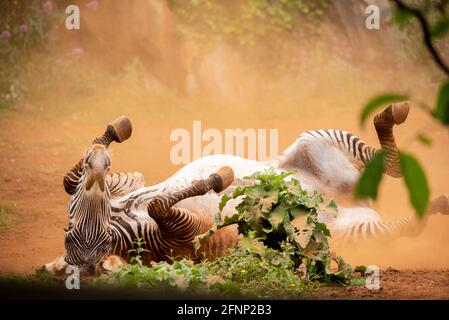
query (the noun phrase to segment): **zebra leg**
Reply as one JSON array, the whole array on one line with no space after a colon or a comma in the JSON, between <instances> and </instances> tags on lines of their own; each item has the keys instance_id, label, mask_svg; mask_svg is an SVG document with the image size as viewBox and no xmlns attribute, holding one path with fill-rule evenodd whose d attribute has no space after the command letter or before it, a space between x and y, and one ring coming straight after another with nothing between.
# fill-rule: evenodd
<instances>
[{"instance_id":1,"label":"zebra leg","mask_svg":"<svg viewBox=\"0 0 449 320\"><path fill-rule=\"evenodd\" d=\"M121 116L108 125L103 135L93 140L92 144L101 144L108 148L111 142L114 141L120 143L126 140L131 136L132 132L132 126L130 121L126 116ZM83 172L83 158L64 176L63 183L66 192L71 195L75 192L79 179Z\"/></svg>"},{"instance_id":2,"label":"zebra leg","mask_svg":"<svg viewBox=\"0 0 449 320\"><path fill-rule=\"evenodd\" d=\"M211 226L212 221L203 217L198 216L194 213L182 208L172 207L181 200L188 198L203 195L212 190L218 193L224 190L233 182L234 176L233 170L229 167L223 167L213 174L207 179L193 181L191 186L170 194L160 195L153 198L149 201L147 208L149 216L154 219L163 235L164 239L176 239L175 246L180 247L186 246L191 247L195 236L208 230Z\"/></svg>"},{"instance_id":3,"label":"zebra leg","mask_svg":"<svg viewBox=\"0 0 449 320\"><path fill-rule=\"evenodd\" d=\"M428 206L427 213L427 214L431 214L440 213L444 215L449 215L449 197L446 195L440 195L440 196L430 201Z\"/></svg>"},{"instance_id":4,"label":"zebra leg","mask_svg":"<svg viewBox=\"0 0 449 320\"><path fill-rule=\"evenodd\" d=\"M380 144L381 144L382 150L386 151L385 168L385 173L393 177L397 178L402 176L399 160L399 151L396 144L393 133L393 126L403 123L407 118L409 110L409 102L402 102L398 103L394 103L388 107L382 112L374 117L374 123Z\"/></svg>"},{"instance_id":5,"label":"zebra leg","mask_svg":"<svg viewBox=\"0 0 449 320\"><path fill-rule=\"evenodd\" d=\"M338 241L354 243L361 240L389 240L404 237L415 238L422 232L428 220L429 216L439 213L445 215L449 215L449 199L447 195L442 195L429 202L428 208L424 217L420 219L415 215L410 215L398 220L391 222L385 222L381 220L370 220L365 222L353 224L345 230L336 230L335 234L333 234L333 238Z\"/></svg>"}]
</instances>

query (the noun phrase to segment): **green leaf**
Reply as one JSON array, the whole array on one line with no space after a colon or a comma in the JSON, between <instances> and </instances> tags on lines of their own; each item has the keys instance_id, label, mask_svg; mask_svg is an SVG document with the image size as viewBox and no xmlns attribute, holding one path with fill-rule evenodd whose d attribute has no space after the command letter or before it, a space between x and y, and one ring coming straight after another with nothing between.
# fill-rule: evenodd
<instances>
[{"instance_id":1,"label":"green leaf","mask_svg":"<svg viewBox=\"0 0 449 320\"><path fill-rule=\"evenodd\" d=\"M432 38L439 38L444 36L449 29L449 19L448 17L444 17L440 19L435 23L430 32Z\"/></svg>"},{"instance_id":2,"label":"green leaf","mask_svg":"<svg viewBox=\"0 0 449 320\"><path fill-rule=\"evenodd\" d=\"M406 185L409 192L410 201L415 209L418 216L421 217L423 216L426 210L428 204L429 198L430 193L429 188L425 174L421 166L417 160L412 156L404 153L400 153L400 160L401 170L403 174Z\"/></svg>"},{"instance_id":3,"label":"green leaf","mask_svg":"<svg viewBox=\"0 0 449 320\"><path fill-rule=\"evenodd\" d=\"M236 213L231 216L226 216L224 219L223 223L222 223L216 227L220 228L233 224L238 223L239 219L239 215L240 214Z\"/></svg>"},{"instance_id":4,"label":"green leaf","mask_svg":"<svg viewBox=\"0 0 449 320\"><path fill-rule=\"evenodd\" d=\"M445 81L440 88L438 97L437 102L436 110L433 112L433 116L437 118L439 120L445 125L449 124L449 81Z\"/></svg>"},{"instance_id":5,"label":"green leaf","mask_svg":"<svg viewBox=\"0 0 449 320\"><path fill-rule=\"evenodd\" d=\"M283 223L284 219L288 214L287 210L282 206L280 206L276 208L271 212L269 217L268 220L273 228L276 230L278 229L279 225Z\"/></svg>"},{"instance_id":6,"label":"green leaf","mask_svg":"<svg viewBox=\"0 0 449 320\"><path fill-rule=\"evenodd\" d=\"M309 212L311 210L304 208L306 207L295 207L290 209L290 213L293 219L297 217L306 216Z\"/></svg>"},{"instance_id":7,"label":"green leaf","mask_svg":"<svg viewBox=\"0 0 449 320\"><path fill-rule=\"evenodd\" d=\"M278 192L274 191L270 191L272 192L269 192L261 198L259 203L260 205L260 210L262 213L266 213L271 211L272 207L278 202Z\"/></svg>"},{"instance_id":8,"label":"green leaf","mask_svg":"<svg viewBox=\"0 0 449 320\"><path fill-rule=\"evenodd\" d=\"M368 197L373 199L377 199L378 190L380 182L383 176L384 168L384 161L386 155L384 151L380 151L368 162L364 170L358 180L356 184L355 191L355 196L360 198L364 198Z\"/></svg>"},{"instance_id":9,"label":"green leaf","mask_svg":"<svg viewBox=\"0 0 449 320\"><path fill-rule=\"evenodd\" d=\"M379 108L389 103L397 102L401 101L408 100L408 96L407 95L391 93L387 93L387 94L380 95L373 98L363 107L360 117L360 126L362 126L363 127L366 121L370 114Z\"/></svg>"},{"instance_id":10,"label":"green leaf","mask_svg":"<svg viewBox=\"0 0 449 320\"><path fill-rule=\"evenodd\" d=\"M366 272L367 267L363 265L359 265L354 268L354 272L359 272L363 274Z\"/></svg>"},{"instance_id":11,"label":"green leaf","mask_svg":"<svg viewBox=\"0 0 449 320\"><path fill-rule=\"evenodd\" d=\"M424 145L430 146L432 143L431 139L429 137L422 133L419 133L417 137L419 142L420 142Z\"/></svg>"},{"instance_id":12,"label":"green leaf","mask_svg":"<svg viewBox=\"0 0 449 320\"><path fill-rule=\"evenodd\" d=\"M333 200L331 200L327 206L326 208L330 208L336 210L337 210L337 205L335 201Z\"/></svg>"},{"instance_id":13,"label":"green leaf","mask_svg":"<svg viewBox=\"0 0 449 320\"><path fill-rule=\"evenodd\" d=\"M221 199L220 203L219 204L219 208L220 212L222 211L228 201L232 199L232 197L231 197L226 194L224 194Z\"/></svg>"},{"instance_id":14,"label":"green leaf","mask_svg":"<svg viewBox=\"0 0 449 320\"><path fill-rule=\"evenodd\" d=\"M210 229L208 230L204 233L196 236L192 242L194 247L195 252L197 252L201 246L204 241L205 241L214 235L217 230L217 226L215 225Z\"/></svg>"},{"instance_id":15,"label":"green leaf","mask_svg":"<svg viewBox=\"0 0 449 320\"><path fill-rule=\"evenodd\" d=\"M309 226L305 226L304 228L295 233L295 240L298 245L303 249L307 248L306 247L309 243L311 239L311 237L313 233L313 229Z\"/></svg>"},{"instance_id":16,"label":"green leaf","mask_svg":"<svg viewBox=\"0 0 449 320\"><path fill-rule=\"evenodd\" d=\"M322 232L325 236L330 237L330 232L325 223L315 222L315 229L318 231Z\"/></svg>"}]
</instances>

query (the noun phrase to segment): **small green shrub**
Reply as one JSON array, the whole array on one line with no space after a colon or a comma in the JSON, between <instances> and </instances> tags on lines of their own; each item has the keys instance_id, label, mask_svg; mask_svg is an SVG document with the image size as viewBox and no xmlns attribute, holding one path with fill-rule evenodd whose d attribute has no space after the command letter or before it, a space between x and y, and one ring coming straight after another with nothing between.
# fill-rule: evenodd
<instances>
[{"instance_id":1,"label":"small green shrub","mask_svg":"<svg viewBox=\"0 0 449 320\"><path fill-rule=\"evenodd\" d=\"M219 296L247 296L259 298L277 297L281 298L294 297L302 294L305 284L294 270L291 256L294 252L291 247L286 247L284 251L274 250L266 247L256 240L249 246L248 238L231 250L230 255L211 261L206 260L196 264L189 259L175 260L171 263L165 262L153 262L150 267L139 264L131 264L109 275L101 277L95 283L101 286L135 287L160 292L161 294L173 292L185 292L189 294L215 294Z\"/></svg>"},{"instance_id":2,"label":"small green shrub","mask_svg":"<svg viewBox=\"0 0 449 320\"><path fill-rule=\"evenodd\" d=\"M327 282L346 282L351 278L352 270L341 258L330 252L329 248L328 239L330 232L325 224L317 221L317 210L336 210L336 202L330 201L326 206L323 196L316 191L310 196L307 191L302 189L299 181L291 176L292 172L275 173L274 168L263 172L257 172L245 179L257 181L252 185L237 188L231 196L224 195L219 206L220 211L216 218L217 224L205 234L197 237L195 245L198 249L201 242L214 234L217 229L233 224L238 224L239 233L246 237L254 233L254 237L262 242L265 246L277 250L282 250L284 244L288 243L295 248L292 258L295 262L295 266L304 268L312 279ZM237 213L230 217L225 217L222 222L220 214L227 202L232 199L236 199L242 197L242 202L236 207ZM332 263L337 264L332 268Z\"/></svg>"}]
</instances>

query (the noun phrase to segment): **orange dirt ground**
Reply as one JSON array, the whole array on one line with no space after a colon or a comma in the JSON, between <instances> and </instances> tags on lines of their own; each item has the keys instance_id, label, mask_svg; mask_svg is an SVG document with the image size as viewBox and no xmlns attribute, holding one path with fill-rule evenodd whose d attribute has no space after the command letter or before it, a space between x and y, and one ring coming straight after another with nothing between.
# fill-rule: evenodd
<instances>
[{"instance_id":1,"label":"orange dirt ground","mask_svg":"<svg viewBox=\"0 0 449 320\"><path fill-rule=\"evenodd\" d=\"M238 111L219 108L206 108L201 111L173 112L167 109L156 113L150 109L117 106L113 108L60 109L50 112L35 109L14 111L3 111L0 116L0 204L14 207L6 222L0 228L0 273L13 272L27 274L63 253L63 230L66 225L66 209L68 198L62 187L62 177L80 158L92 139L102 133L107 123L119 115L127 114L133 122L134 130L132 138L122 145L116 144L110 147L114 171L140 171L144 173L147 185L156 183L166 178L180 168L169 163L169 150L173 144L169 139L170 132L175 128L185 128L191 130L193 118L202 120L203 128L279 128L279 153L304 130L320 128L339 128L351 131L373 145L378 145L372 126L362 131L358 125L358 109L354 107L340 107L328 110L308 109L292 112L284 110L257 115L253 109L238 108L239 116L234 118L228 116ZM317 294L317 298L449 298L449 217L437 216L431 218L426 229L418 239L402 239L387 245L380 244L369 248L340 248L337 252L352 264L377 264L383 271L382 290L374 292L366 289L329 289ZM426 170L434 196L449 192L447 185L449 174L447 163L449 156L449 136L447 131L439 127L426 115L418 109L413 109L407 122L395 131L398 144L419 157ZM386 178L382 186L379 201L375 206L386 220L413 212L408 203L408 198L402 181ZM427 129L434 143L429 148L413 141L417 133ZM93 105L101 103L93 99Z\"/></svg>"}]
</instances>

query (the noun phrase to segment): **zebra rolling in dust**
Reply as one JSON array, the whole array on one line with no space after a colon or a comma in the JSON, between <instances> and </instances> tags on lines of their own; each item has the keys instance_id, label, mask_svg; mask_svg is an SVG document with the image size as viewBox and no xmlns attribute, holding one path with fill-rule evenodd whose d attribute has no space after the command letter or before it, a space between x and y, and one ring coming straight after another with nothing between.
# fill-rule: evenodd
<instances>
[{"instance_id":1,"label":"zebra rolling in dust","mask_svg":"<svg viewBox=\"0 0 449 320\"><path fill-rule=\"evenodd\" d=\"M355 182L366 164L379 151L348 132L340 130L320 130L304 132L277 160L261 162L228 155L213 155L196 160L181 169L168 179L154 186L144 187L142 173L109 173L111 162L107 149L111 141L122 142L131 136L132 126L127 117L120 117L110 124L102 137L95 139L85 155L64 178L65 191L70 195L68 225L65 235L65 254L44 267L52 274L62 273L67 265L75 265L88 273L111 271L129 259L128 251L137 238L143 239L145 248L150 251L145 257L146 262L166 260L168 256L186 256L196 259L204 256L211 258L225 255L228 249L238 242L237 226L229 226L221 229L204 243L196 255L192 242L196 236L205 232L212 226L223 191L230 192L247 182L243 177L273 167L277 172L295 169L294 177L300 181L303 189L312 192L316 190L337 202L338 213L318 212L318 220L326 223L331 232L333 241L359 241L363 239L389 239L402 236L415 236L422 229L429 214L441 213L449 215L449 200L444 194L430 202L425 220L419 222L413 214L392 223L384 222L376 212L366 204L348 205ZM385 173L396 178L401 177L398 151L393 134L393 127L406 121L409 109L408 103L394 103L374 117L374 123L382 149L386 151ZM229 201L224 210L224 215L233 214L239 199Z\"/></svg>"}]
</instances>

